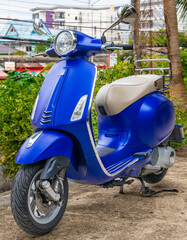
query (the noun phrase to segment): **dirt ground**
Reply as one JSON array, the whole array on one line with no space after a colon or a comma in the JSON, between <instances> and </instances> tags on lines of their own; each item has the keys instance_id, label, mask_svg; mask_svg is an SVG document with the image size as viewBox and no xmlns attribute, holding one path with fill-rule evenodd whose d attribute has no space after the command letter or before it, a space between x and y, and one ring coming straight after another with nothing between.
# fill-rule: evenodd
<instances>
[{"instance_id":1,"label":"dirt ground","mask_svg":"<svg viewBox=\"0 0 187 240\"><path fill-rule=\"evenodd\" d=\"M0 195L0 240L49 240L92 240L96 239L101 240L137 240L141 239L178 240L187 240L187 148L183 152L179 151L176 164L170 169L162 182L151 186L153 190L178 188L179 193L162 193L150 198L141 197L139 194L140 184L136 179L132 185L124 187L125 193L124 195L119 194L119 187L109 189L105 189L95 186L88 186L70 183L70 190L68 206L63 218L55 229L50 233L41 237L36 237L30 236L21 230L16 224L12 216L9 202L10 198L10 192L6 192Z\"/></svg>"}]
</instances>

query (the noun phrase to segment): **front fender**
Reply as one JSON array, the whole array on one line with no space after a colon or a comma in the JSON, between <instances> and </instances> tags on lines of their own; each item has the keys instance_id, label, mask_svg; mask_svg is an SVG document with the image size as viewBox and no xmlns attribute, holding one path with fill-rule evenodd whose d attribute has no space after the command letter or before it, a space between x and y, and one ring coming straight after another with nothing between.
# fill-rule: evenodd
<instances>
[{"instance_id":1,"label":"front fender","mask_svg":"<svg viewBox=\"0 0 187 240\"><path fill-rule=\"evenodd\" d=\"M29 164L52 157L57 156L64 156L70 159L71 159L71 157L73 146L73 142L71 138L61 132L49 130L45 130L40 132L36 133L29 138L25 142L20 149L16 157L16 158L15 162L19 164ZM35 137L37 134L37 138Z\"/></svg>"}]
</instances>

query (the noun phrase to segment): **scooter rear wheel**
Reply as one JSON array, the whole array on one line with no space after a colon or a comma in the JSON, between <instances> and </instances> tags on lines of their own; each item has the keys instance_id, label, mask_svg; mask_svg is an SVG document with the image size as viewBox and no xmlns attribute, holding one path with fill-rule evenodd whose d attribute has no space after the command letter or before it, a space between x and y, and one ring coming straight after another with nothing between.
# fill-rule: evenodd
<instances>
[{"instance_id":1,"label":"scooter rear wheel","mask_svg":"<svg viewBox=\"0 0 187 240\"><path fill-rule=\"evenodd\" d=\"M68 182L66 176L64 178L61 185L59 184L57 187L59 192L61 192L63 197L58 204L51 201L43 194L41 192L37 186L36 181L39 180L44 164L42 163L35 163L37 164L26 165L22 166L18 172L15 178L12 190L11 197L11 202L12 212L15 219L20 228L32 235L38 236L43 235L51 231L58 223L61 219L64 213L67 204L68 196ZM58 179L54 178L50 180L51 186L55 184ZM59 175L60 178L60 172Z\"/></svg>"},{"instance_id":2,"label":"scooter rear wheel","mask_svg":"<svg viewBox=\"0 0 187 240\"><path fill-rule=\"evenodd\" d=\"M160 182L165 176L168 170L167 168L163 168L162 170L157 173L153 173L146 175L142 177L144 181L148 183L153 184Z\"/></svg>"}]
</instances>

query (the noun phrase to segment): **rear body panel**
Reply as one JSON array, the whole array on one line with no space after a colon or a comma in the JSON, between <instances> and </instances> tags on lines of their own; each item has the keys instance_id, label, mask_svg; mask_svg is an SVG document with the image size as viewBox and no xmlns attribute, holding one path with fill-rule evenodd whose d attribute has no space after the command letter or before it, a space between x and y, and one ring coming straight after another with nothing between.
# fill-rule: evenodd
<instances>
[{"instance_id":1,"label":"rear body panel","mask_svg":"<svg viewBox=\"0 0 187 240\"><path fill-rule=\"evenodd\" d=\"M118 114L111 116L99 116L98 119L99 136L98 141L98 146L112 148L117 150L106 156L102 157L102 160L106 168L112 164L115 158L120 159L128 157L133 154L137 152L145 151L150 148L151 149L157 146L172 133L175 125L175 118L174 107L173 103L166 98L162 93L155 92L145 96L134 103Z\"/></svg>"}]
</instances>

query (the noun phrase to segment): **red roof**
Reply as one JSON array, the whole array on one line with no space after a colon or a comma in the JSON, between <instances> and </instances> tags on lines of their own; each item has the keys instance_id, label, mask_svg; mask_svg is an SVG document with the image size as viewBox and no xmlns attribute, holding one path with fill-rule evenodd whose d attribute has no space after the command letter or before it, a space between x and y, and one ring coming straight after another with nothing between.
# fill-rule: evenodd
<instances>
[{"instance_id":1,"label":"red roof","mask_svg":"<svg viewBox=\"0 0 187 240\"><path fill-rule=\"evenodd\" d=\"M8 74L7 74L1 70L0 71L0 79L6 79L8 76Z\"/></svg>"}]
</instances>

